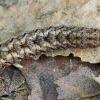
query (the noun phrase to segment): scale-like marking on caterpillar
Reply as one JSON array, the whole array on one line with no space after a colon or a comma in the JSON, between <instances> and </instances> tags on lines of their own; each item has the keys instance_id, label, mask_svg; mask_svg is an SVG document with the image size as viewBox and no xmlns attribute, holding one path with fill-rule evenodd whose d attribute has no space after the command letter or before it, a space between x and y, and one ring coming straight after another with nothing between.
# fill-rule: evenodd
<instances>
[{"instance_id":1,"label":"scale-like marking on caterpillar","mask_svg":"<svg viewBox=\"0 0 100 100\"><path fill-rule=\"evenodd\" d=\"M33 58L33 60L36 55L40 55L46 52L51 51L64 49L71 48L95 48L99 46L100 46L100 30L98 29L89 28L79 27L69 27L64 26L60 27L51 27L42 29L38 29L34 31L28 32L30 33L25 33L21 35L16 38L14 38L5 42L6 43L1 44L0 51L0 65L1 67L4 66L11 64L18 63L20 59L29 58Z\"/></svg>"}]
</instances>

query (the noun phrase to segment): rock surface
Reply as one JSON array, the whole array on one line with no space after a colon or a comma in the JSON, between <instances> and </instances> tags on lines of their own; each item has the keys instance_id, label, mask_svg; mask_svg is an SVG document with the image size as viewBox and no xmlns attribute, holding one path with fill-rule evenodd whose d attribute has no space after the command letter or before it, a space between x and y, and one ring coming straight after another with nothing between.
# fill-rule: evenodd
<instances>
[{"instance_id":1,"label":"rock surface","mask_svg":"<svg viewBox=\"0 0 100 100\"><path fill-rule=\"evenodd\" d=\"M64 25L69 26L90 27L95 28L99 28L100 30L100 24L99 22L100 18L99 13L100 15L100 2L97 0L73 0L50 0L0 0L0 45L9 39L13 38L25 32L28 32L35 29L53 26L60 26ZM73 53L75 57L76 56L80 57L82 61L84 61L92 63L96 63L100 62L100 57L99 50L100 48L96 48L96 49L74 49L69 49L65 51L57 51L54 53L47 53L48 56L52 56L61 55L67 56L71 53Z\"/></svg>"}]
</instances>

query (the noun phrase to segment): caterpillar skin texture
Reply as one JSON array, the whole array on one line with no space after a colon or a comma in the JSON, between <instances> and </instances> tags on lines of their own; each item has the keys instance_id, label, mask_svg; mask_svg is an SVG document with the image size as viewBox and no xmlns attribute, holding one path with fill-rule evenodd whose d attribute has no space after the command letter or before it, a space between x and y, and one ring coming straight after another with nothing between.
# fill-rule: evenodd
<instances>
[{"instance_id":1,"label":"caterpillar skin texture","mask_svg":"<svg viewBox=\"0 0 100 100\"><path fill-rule=\"evenodd\" d=\"M95 48L99 46L100 46L100 30L98 29L89 28L79 27L71 27L64 26L60 27L52 27L41 29L34 30L28 33L25 33L21 35L16 38L14 38L5 42L6 43L1 44L0 51L0 65L1 67L5 66L9 66L9 64L12 64L17 63L21 60L25 58L27 59L29 58L33 58L33 60L35 56L40 55L44 53L49 51L60 50L70 48Z\"/></svg>"}]
</instances>

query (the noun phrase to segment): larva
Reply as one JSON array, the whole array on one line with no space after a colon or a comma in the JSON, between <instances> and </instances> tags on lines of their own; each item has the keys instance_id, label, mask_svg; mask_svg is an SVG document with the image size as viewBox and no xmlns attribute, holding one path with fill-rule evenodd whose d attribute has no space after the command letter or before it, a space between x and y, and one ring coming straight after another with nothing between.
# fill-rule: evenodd
<instances>
[{"instance_id":1,"label":"larva","mask_svg":"<svg viewBox=\"0 0 100 100\"><path fill-rule=\"evenodd\" d=\"M2 44L1 43L0 52L0 66L9 66L9 64L11 64L18 63L21 58L21 60L25 58L27 58L25 59L32 58L33 58L33 60L36 55L41 55L46 52L50 51L59 50L70 48L95 48L99 46L100 46L100 30L98 29L89 28L79 27L71 27L64 26L60 27L52 27L41 29L34 30L28 33L25 33L21 35L16 38L11 39Z\"/></svg>"}]
</instances>

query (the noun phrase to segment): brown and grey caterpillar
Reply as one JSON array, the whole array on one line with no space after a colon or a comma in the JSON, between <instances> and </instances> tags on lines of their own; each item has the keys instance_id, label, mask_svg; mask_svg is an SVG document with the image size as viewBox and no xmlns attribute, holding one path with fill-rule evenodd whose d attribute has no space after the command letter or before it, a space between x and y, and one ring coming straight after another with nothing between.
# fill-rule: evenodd
<instances>
[{"instance_id":1,"label":"brown and grey caterpillar","mask_svg":"<svg viewBox=\"0 0 100 100\"><path fill-rule=\"evenodd\" d=\"M44 53L56 50L61 50L69 48L95 48L99 46L100 46L100 30L98 29L89 28L79 27L71 27L64 26L60 27L52 27L41 29L34 30L28 33L25 33L21 35L16 38L11 39L2 44L1 43L0 52L0 66L8 66L9 64L13 64L17 63L21 60L24 59L35 58L35 56L44 54Z\"/></svg>"}]
</instances>

